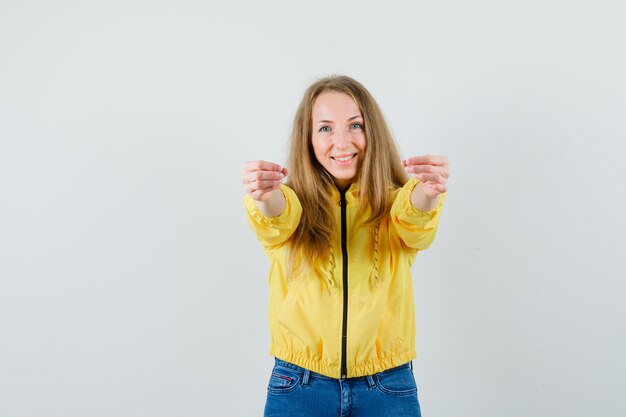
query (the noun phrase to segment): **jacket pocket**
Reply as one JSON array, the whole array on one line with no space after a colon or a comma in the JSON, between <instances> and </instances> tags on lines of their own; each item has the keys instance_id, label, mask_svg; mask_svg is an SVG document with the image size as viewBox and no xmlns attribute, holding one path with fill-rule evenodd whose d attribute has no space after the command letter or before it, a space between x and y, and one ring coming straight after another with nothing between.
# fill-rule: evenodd
<instances>
[{"instance_id":1,"label":"jacket pocket","mask_svg":"<svg viewBox=\"0 0 626 417\"><path fill-rule=\"evenodd\" d=\"M374 376L376 384L379 390L390 395L403 396L415 395L417 392L417 388L412 369L407 365L403 365L403 366L379 373Z\"/></svg>"},{"instance_id":2,"label":"jacket pocket","mask_svg":"<svg viewBox=\"0 0 626 417\"><path fill-rule=\"evenodd\" d=\"M268 385L268 392L272 394L285 394L291 392L299 386L302 380L302 373L294 369L277 365L275 365L272 371Z\"/></svg>"}]
</instances>

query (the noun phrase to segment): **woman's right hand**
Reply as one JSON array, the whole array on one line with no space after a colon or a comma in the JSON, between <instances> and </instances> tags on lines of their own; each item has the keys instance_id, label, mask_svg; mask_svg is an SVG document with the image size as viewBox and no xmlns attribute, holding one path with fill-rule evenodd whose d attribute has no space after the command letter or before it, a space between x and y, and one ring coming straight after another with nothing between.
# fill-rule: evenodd
<instances>
[{"instance_id":1,"label":"woman's right hand","mask_svg":"<svg viewBox=\"0 0 626 417\"><path fill-rule=\"evenodd\" d=\"M279 188L282 181L288 174L288 169L274 163L260 160L258 161L248 161L243 164L241 176L241 180L245 190L255 201L264 202L269 199L273 191Z\"/></svg>"}]
</instances>

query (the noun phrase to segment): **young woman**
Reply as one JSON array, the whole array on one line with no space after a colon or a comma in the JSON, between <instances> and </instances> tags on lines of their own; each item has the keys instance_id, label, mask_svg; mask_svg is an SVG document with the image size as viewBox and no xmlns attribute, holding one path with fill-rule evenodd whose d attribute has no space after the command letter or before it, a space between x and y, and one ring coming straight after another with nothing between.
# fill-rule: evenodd
<instances>
[{"instance_id":1,"label":"young woman","mask_svg":"<svg viewBox=\"0 0 626 417\"><path fill-rule=\"evenodd\" d=\"M442 156L417 156L401 161L393 139L378 106L368 91L354 79L344 76L322 78L308 88L296 113L291 139L288 168L272 162L252 161L244 164L241 179L246 192L244 202L249 222L269 260L269 297L270 354L276 358L269 382L264 416L421 416L412 364L415 355L415 323L411 266L418 251L426 249L434 239L449 177L448 159Z\"/></svg>"}]
</instances>

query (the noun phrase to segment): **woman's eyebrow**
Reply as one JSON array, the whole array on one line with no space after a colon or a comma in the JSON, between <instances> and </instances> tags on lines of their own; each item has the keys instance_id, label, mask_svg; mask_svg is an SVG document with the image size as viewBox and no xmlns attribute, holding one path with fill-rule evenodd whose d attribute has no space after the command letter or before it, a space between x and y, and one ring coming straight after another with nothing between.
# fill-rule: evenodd
<instances>
[{"instance_id":1,"label":"woman's eyebrow","mask_svg":"<svg viewBox=\"0 0 626 417\"><path fill-rule=\"evenodd\" d=\"M329 120L319 120L321 121L317 121L316 124L323 123L333 123L333 121ZM354 116L348 119L348 121L350 121L357 118L362 118L362 116L358 115L356 116Z\"/></svg>"}]
</instances>

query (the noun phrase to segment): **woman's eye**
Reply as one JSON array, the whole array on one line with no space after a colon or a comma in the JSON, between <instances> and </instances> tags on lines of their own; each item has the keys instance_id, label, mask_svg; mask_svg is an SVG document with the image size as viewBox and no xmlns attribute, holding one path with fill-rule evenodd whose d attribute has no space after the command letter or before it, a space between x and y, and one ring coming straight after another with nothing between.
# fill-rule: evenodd
<instances>
[{"instance_id":1,"label":"woman's eye","mask_svg":"<svg viewBox=\"0 0 626 417\"><path fill-rule=\"evenodd\" d=\"M358 123L353 123L352 126L353 129L361 129L363 127L362 124Z\"/></svg>"},{"instance_id":2,"label":"woman's eye","mask_svg":"<svg viewBox=\"0 0 626 417\"><path fill-rule=\"evenodd\" d=\"M329 126L323 126L318 130L321 132L329 132L330 130Z\"/></svg>"}]
</instances>

